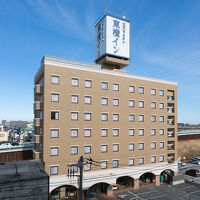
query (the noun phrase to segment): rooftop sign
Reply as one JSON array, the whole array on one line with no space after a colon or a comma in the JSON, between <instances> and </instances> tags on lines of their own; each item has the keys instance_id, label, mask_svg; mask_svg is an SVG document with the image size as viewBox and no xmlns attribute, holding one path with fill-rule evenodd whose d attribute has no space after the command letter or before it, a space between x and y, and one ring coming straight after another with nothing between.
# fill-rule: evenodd
<instances>
[{"instance_id":1,"label":"rooftop sign","mask_svg":"<svg viewBox=\"0 0 200 200\"><path fill-rule=\"evenodd\" d=\"M109 15L105 15L96 25L95 27L96 39L96 61L100 58L105 55L110 55L127 59L131 58L130 57L130 22L126 20L114 17Z\"/></svg>"}]
</instances>

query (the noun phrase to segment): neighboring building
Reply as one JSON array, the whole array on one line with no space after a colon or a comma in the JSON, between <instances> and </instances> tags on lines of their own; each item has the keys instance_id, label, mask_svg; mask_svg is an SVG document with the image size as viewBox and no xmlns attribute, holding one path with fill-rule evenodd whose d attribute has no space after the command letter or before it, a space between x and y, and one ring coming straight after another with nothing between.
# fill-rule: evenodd
<instances>
[{"instance_id":1,"label":"neighboring building","mask_svg":"<svg viewBox=\"0 0 200 200\"><path fill-rule=\"evenodd\" d=\"M91 191L99 184L99 188L110 189L109 185L118 184L127 184L126 180L136 189L143 187L142 183L146 184L147 180L153 184L160 185L160 177L166 169L176 175L177 169L177 83L173 82L127 74L126 72L121 69L129 64L129 55L125 56L118 55L114 56L100 50L97 53L96 62L100 64L93 64L69 60L67 59L45 56L35 77L34 97L35 101L34 108L35 119L34 123L35 131L35 135L34 158L43 160L45 166L45 170L50 176L50 192L61 186L65 186L78 187L77 177L71 179L66 176L69 164L76 164L80 156L87 158L92 158L96 163L96 165L91 165L87 163L84 167L83 189ZM107 14L97 25L97 30L102 30L102 26L110 23L103 23L103 20L110 20L118 27L119 23L124 23L123 20L116 18L106 19ZM105 33L104 38L108 35L106 27L104 27ZM114 49L119 47L113 46ZM74 169L76 174L76 166ZM65 197L67 192L66 188Z\"/></svg>"},{"instance_id":2,"label":"neighboring building","mask_svg":"<svg viewBox=\"0 0 200 200\"><path fill-rule=\"evenodd\" d=\"M4 130L4 126L2 125L0 125L0 142L7 142L8 140L8 132Z\"/></svg>"},{"instance_id":3,"label":"neighboring building","mask_svg":"<svg viewBox=\"0 0 200 200\"><path fill-rule=\"evenodd\" d=\"M10 121L9 124L10 128L26 128L27 126L27 124L31 123L27 121L23 121L19 120L20 121Z\"/></svg>"},{"instance_id":4,"label":"neighboring building","mask_svg":"<svg viewBox=\"0 0 200 200\"><path fill-rule=\"evenodd\" d=\"M48 174L44 171L44 167L42 162L40 161L31 160L31 161L10 162L6 163L1 163L0 166L0 199L13 200L23 200L27 199L32 200L38 199L36 200L47 200L49 195L49 178Z\"/></svg>"},{"instance_id":5,"label":"neighboring building","mask_svg":"<svg viewBox=\"0 0 200 200\"><path fill-rule=\"evenodd\" d=\"M20 161L24 160L28 160L33 159L33 146L34 148L33 142L31 143L27 143L19 144L15 143L12 144L8 143L4 143L0 145L0 163L3 162Z\"/></svg>"}]
</instances>

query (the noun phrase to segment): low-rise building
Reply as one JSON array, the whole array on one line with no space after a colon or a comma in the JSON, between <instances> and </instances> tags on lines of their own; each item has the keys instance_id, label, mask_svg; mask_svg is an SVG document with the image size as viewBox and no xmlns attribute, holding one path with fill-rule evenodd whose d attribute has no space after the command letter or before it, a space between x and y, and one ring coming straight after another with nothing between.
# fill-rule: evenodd
<instances>
[{"instance_id":1,"label":"low-rise building","mask_svg":"<svg viewBox=\"0 0 200 200\"><path fill-rule=\"evenodd\" d=\"M13 200L36 200L34 199L41 200L47 200L49 195L48 191L49 185L49 178L48 174L44 171L43 163L41 161L37 160L28 160L30 161L10 162L0 163L0 199Z\"/></svg>"},{"instance_id":2,"label":"low-rise building","mask_svg":"<svg viewBox=\"0 0 200 200\"><path fill-rule=\"evenodd\" d=\"M8 140L8 132L4 130L4 126L2 125L0 125L0 142L7 142Z\"/></svg>"}]
</instances>

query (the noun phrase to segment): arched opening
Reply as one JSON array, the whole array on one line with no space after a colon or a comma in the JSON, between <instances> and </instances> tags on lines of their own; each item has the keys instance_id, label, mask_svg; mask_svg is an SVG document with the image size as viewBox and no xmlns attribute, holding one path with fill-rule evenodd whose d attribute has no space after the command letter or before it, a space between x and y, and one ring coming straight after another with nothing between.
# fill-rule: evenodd
<instances>
[{"instance_id":1,"label":"arched opening","mask_svg":"<svg viewBox=\"0 0 200 200\"><path fill-rule=\"evenodd\" d=\"M107 191L109 186L109 184L102 182L101 183L97 183L93 185L87 190L87 195L85 192L85 196L87 196L87 198L93 198L99 196L103 193L103 194L107 195Z\"/></svg>"},{"instance_id":2,"label":"arched opening","mask_svg":"<svg viewBox=\"0 0 200 200\"><path fill-rule=\"evenodd\" d=\"M65 186L61 186L53 190L50 194L50 198L51 200L64 199L76 200L78 197L78 190L75 186L69 185L63 185Z\"/></svg>"},{"instance_id":3,"label":"arched opening","mask_svg":"<svg viewBox=\"0 0 200 200\"><path fill-rule=\"evenodd\" d=\"M120 177L116 180L117 186L118 184L119 189L130 187L134 187L134 179L132 177L128 176L122 176L124 177Z\"/></svg>"},{"instance_id":4,"label":"arched opening","mask_svg":"<svg viewBox=\"0 0 200 200\"><path fill-rule=\"evenodd\" d=\"M60 199L60 188L57 188L53 190L50 194L50 200L55 200Z\"/></svg>"},{"instance_id":5,"label":"arched opening","mask_svg":"<svg viewBox=\"0 0 200 200\"><path fill-rule=\"evenodd\" d=\"M169 169L164 170L162 173L161 171L160 178L160 182L162 183L166 183L170 184L173 179L174 173L175 172Z\"/></svg>"},{"instance_id":6,"label":"arched opening","mask_svg":"<svg viewBox=\"0 0 200 200\"><path fill-rule=\"evenodd\" d=\"M144 173L144 174L140 176L139 181L139 187L142 188L153 186L155 185L155 180L156 182L155 178L155 174L148 172L146 173Z\"/></svg>"}]
</instances>

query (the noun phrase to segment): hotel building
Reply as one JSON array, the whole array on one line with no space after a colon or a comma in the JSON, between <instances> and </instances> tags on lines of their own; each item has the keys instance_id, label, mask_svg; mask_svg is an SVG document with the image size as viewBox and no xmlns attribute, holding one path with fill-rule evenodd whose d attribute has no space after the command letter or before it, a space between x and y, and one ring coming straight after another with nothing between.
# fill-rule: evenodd
<instances>
[{"instance_id":1,"label":"hotel building","mask_svg":"<svg viewBox=\"0 0 200 200\"><path fill-rule=\"evenodd\" d=\"M50 192L63 186L69 185L78 188L78 181L76 176L72 179L67 176L69 164L76 164L82 155L85 159L83 181L83 189L87 190L98 184L107 184L107 190L112 190L112 186L123 180L131 181L126 177L130 177L132 181L132 186L136 189L140 188L145 175L151 174L150 178L150 182L156 185L160 185L160 177L165 170L171 171L173 175L177 175L177 124L177 83L168 81L128 74L121 69L129 64L129 59L125 59L119 56L106 55L97 55L96 64L87 63L49 56L45 56L42 60L41 65L34 79L35 84L34 93L35 135L34 158L43 160L45 166L45 170L50 176ZM87 161L90 157L94 161L91 165ZM75 175L79 173L77 167L74 167ZM68 191L61 191L65 193Z\"/></svg>"}]
</instances>

